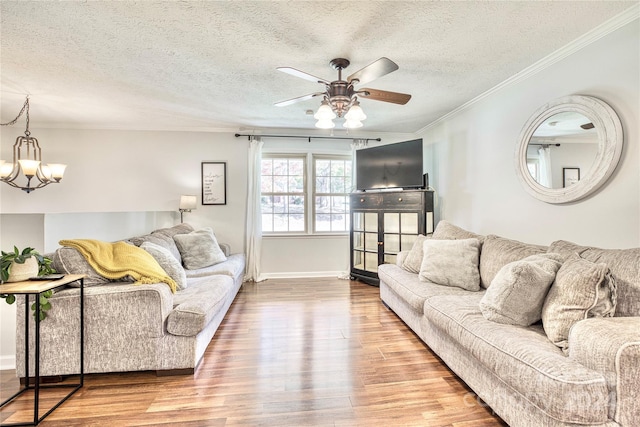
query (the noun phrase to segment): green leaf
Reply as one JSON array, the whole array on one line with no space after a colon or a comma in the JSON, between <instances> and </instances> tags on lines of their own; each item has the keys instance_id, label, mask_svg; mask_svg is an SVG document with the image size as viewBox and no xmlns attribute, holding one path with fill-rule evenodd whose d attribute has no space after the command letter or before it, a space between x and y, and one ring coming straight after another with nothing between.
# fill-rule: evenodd
<instances>
[{"instance_id":1,"label":"green leaf","mask_svg":"<svg viewBox=\"0 0 640 427\"><path fill-rule=\"evenodd\" d=\"M6 294L8 295L1 295L1 297L5 299L6 303L10 305L14 303L16 299L15 295L11 294Z\"/></svg>"}]
</instances>

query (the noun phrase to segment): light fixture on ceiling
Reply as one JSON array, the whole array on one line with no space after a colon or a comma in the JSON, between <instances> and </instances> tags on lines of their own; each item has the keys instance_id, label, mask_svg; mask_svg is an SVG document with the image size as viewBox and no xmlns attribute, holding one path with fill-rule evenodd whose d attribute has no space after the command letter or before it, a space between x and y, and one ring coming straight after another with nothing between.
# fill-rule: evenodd
<instances>
[{"instance_id":1,"label":"light fixture on ceiling","mask_svg":"<svg viewBox=\"0 0 640 427\"><path fill-rule=\"evenodd\" d=\"M180 199L179 208L180 213L181 223L183 223L183 212L189 212L196 209L197 203L197 197L194 195L181 195Z\"/></svg>"},{"instance_id":2,"label":"light fixture on ceiling","mask_svg":"<svg viewBox=\"0 0 640 427\"><path fill-rule=\"evenodd\" d=\"M28 193L51 183L57 183L61 181L66 167L64 164L42 164L41 157L41 149L37 139L31 136L29 129L29 97L27 96L24 105L16 118L9 122L0 124L4 126L14 125L20 117L24 114L26 115L26 128L24 136L18 136L13 146L13 163L8 163L0 159L0 181L4 182L13 187L18 188ZM26 186L21 186L15 182L20 175L20 171L26 177L27 181ZM37 182L32 184L34 177Z\"/></svg>"},{"instance_id":3,"label":"light fixture on ceiling","mask_svg":"<svg viewBox=\"0 0 640 427\"><path fill-rule=\"evenodd\" d=\"M353 86L359 80L347 81L342 80L342 70L349 65L349 61L342 58L338 58L331 61L331 66L338 71L338 80L333 82L327 86L324 98L315 116L318 121L315 126L322 129L330 129L335 127L333 120L337 117L346 119L343 126L350 129L362 127L362 120L367 119L360 105L357 96L358 93Z\"/></svg>"},{"instance_id":4,"label":"light fixture on ceiling","mask_svg":"<svg viewBox=\"0 0 640 427\"><path fill-rule=\"evenodd\" d=\"M342 72L351 62L346 58L336 58L330 61L330 66L338 71L338 80L329 81L290 67L279 67L278 70L325 86L325 91L313 93L276 103L275 105L281 107L310 99L317 96L322 96L323 100L314 117L318 120L315 127L325 129L331 129L335 127L333 120L337 117L346 119L343 126L350 129L362 127L362 121L367 118L359 104L358 97L403 105L410 101L411 95L368 88L355 89L355 86L369 82L392 72L398 69L398 65L384 56L342 80Z\"/></svg>"}]
</instances>

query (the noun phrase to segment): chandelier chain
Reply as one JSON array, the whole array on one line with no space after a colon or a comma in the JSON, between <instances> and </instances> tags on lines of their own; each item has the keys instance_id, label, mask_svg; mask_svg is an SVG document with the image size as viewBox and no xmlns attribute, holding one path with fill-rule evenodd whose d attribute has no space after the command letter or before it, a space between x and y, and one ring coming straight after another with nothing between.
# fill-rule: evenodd
<instances>
[{"instance_id":1,"label":"chandelier chain","mask_svg":"<svg viewBox=\"0 0 640 427\"><path fill-rule=\"evenodd\" d=\"M26 129L25 133L28 137L30 133L28 129L29 129L29 97L27 96L26 100L17 116L11 121L6 123L0 123L0 126L7 126L14 125L18 120L25 112L26 109Z\"/></svg>"}]
</instances>

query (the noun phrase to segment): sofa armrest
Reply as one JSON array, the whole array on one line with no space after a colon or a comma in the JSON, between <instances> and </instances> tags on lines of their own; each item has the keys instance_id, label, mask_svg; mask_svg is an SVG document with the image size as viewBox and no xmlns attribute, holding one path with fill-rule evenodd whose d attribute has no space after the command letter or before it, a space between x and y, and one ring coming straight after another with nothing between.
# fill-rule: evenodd
<instances>
[{"instance_id":1,"label":"sofa armrest","mask_svg":"<svg viewBox=\"0 0 640 427\"><path fill-rule=\"evenodd\" d=\"M107 285L85 287L84 293L85 325L85 371L90 372L109 372L133 370L137 366L146 369L155 369L159 342L165 334L166 320L173 307L173 295L166 284L137 285L129 283L115 283ZM44 376L78 373L80 347L79 338L79 288L66 288L52 295L50 301L52 306L45 320L41 322L41 360L40 373ZM16 368L18 376L24 376L24 339L18 339L16 343ZM16 331L19 337L24 336L24 298L18 298ZM30 329L34 328L33 316L29 315ZM30 342L34 345L34 333L30 333ZM31 359L34 353L30 352Z\"/></svg>"},{"instance_id":2,"label":"sofa armrest","mask_svg":"<svg viewBox=\"0 0 640 427\"><path fill-rule=\"evenodd\" d=\"M640 317L624 317L602 318L597 317L583 320L575 324L571 329L569 335L569 357L588 367L601 373L606 380L610 390L610 411L609 416L622 425L632 425L640 419Z\"/></svg>"}]
</instances>

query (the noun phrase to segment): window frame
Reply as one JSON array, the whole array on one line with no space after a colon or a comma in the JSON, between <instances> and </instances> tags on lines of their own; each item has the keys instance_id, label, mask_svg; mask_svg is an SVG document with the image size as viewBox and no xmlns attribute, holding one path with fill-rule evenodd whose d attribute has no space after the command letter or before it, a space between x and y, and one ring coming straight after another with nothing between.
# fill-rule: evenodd
<instances>
[{"instance_id":1,"label":"window frame","mask_svg":"<svg viewBox=\"0 0 640 427\"><path fill-rule=\"evenodd\" d=\"M308 234L308 217L307 213L309 208L309 203L307 191L308 183L308 174L307 172L308 168L307 153L263 153L261 160L261 166L262 164L262 160L267 159L303 159L303 189L302 193L290 193L270 192L265 194L272 196L277 195L288 197L292 195L302 194L304 199L303 210L304 229L302 231L298 230L294 231L263 231L263 235L267 235L271 236L276 235L283 235ZM261 199L263 195L262 188L261 190ZM262 219L262 212L261 214L261 221Z\"/></svg>"},{"instance_id":2,"label":"window frame","mask_svg":"<svg viewBox=\"0 0 640 427\"><path fill-rule=\"evenodd\" d=\"M304 198L304 231L263 231L263 237L309 237L313 236L317 237L348 236L350 227L343 231L316 231L315 215L316 177L316 169L315 160L343 160L351 162L351 185L344 194L348 197L353 189L354 171L352 154L340 153L326 153L313 151L295 152L289 151L283 152L270 151L263 152L261 162L265 159L290 159L292 158L303 159L303 173L304 191L302 194ZM271 195L290 195L298 193L277 193L271 192L264 194ZM345 214L350 216L350 211ZM332 193L320 193L324 195ZM261 198L263 193L261 189Z\"/></svg>"},{"instance_id":3,"label":"window frame","mask_svg":"<svg viewBox=\"0 0 640 427\"><path fill-rule=\"evenodd\" d=\"M318 231L316 224L316 196L326 196L330 197L338 195L343 196L347 199L347 205L349 201L349 195L353 189L353 174L354 170L353 165L353 156L351 155L330 154L314 153L310 153L311 170L312 172L310 194L312 198L312 211L310 214L311 223L313 228L312 233L316 235L341 235L348 234L350 230L350 220L348 221L346 230L336 231L331 230L327 231ZM316 190L316 181L317 176L316 171L316 160L339 160L351 163L351 182L345 193L318 193ZM345 215L350 215L350 209L346 210Z\"/></svg>"}]
</instances>

